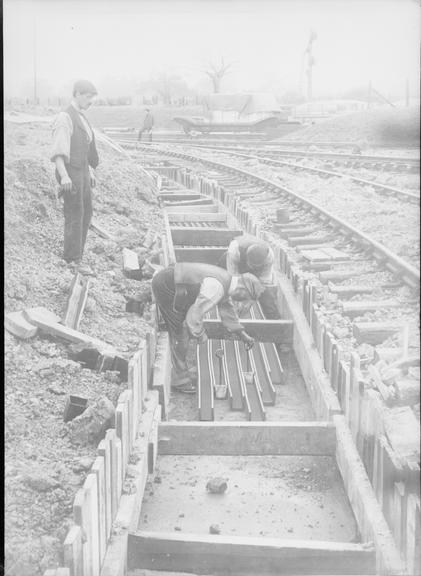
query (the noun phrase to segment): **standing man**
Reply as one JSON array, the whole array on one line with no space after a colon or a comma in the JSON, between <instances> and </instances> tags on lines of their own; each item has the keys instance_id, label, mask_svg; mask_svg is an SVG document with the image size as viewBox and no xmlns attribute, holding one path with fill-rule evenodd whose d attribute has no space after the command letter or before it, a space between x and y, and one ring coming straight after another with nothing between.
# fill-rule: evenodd
<instances>
[{"instance_id":1,"label":"standing man","mask_svg":"<svg viewBox=\"0 0 421 576\"><path fill-rule=\"evenodd\" d=\"M274 271L273 269L274 257L273 251L267 243L251 235L246 234L232 239L227 251L221 258L219 264L225 268L232 275L236 275L246 273L250 273L257 277L265 288L259 299L264 314L267 319L280 319L280 315L276 303L276 299L274 295Z\"/></svg>"},{"instance_id":2,"label":"standing man","mask_svg":"<svg viewBox=\"0 0 421 576\"><path fill-rule=\"evenodd\" d=\"M145 117L143 121L143 126L138 135L138 141L141 141L142 135L144 131L148 134L150 143L152 140L152 129L154 124L154 120L152 115L149 109L146 109L146 113Z\"/></svg>"},{"instance_id":3,"label":"standing man","mask_svg":"<svg viewBox=\"0 0 421 576\"><path fill-rule=\"evenodd\" d=\"M246 333L237 316L231 299L242 301L259 298L264 289L258 280L251 274L233 276L221 268L209 264L182 262L166 268L155 274L152 281L152 290L157 304L168 329L172 361L172 387L184 393L194 393L196 389L195 383L187 364L187 358L189 350L189 340L194 339L199 343L207 339L203 324L204 315L216 305L223 325L230 333L238 333L241 339L249 348L253 346L255 340Z\"/></svg>"},{"instance_id":4,"label":"standing man","mask_svg":"<svg viewBox=\"0 0 421 576\"><path fill-rule=\"evenodd\" d=\"M58 114L53 131L53 149L51 159L55 164L56 169L55 174L60 186L60 193L64 198L64 260L76 266L81 273L92 273L88 266L81 266L82 258L88 230L92 215L92 203L91 190L95 185L95 177L94 170L99 162L94 133L92 128L84 113L90 106L97 91L93 84L86 80L79 80L74 84L73 97L69 106L66 110Z\"/></svg>"}]
</instances>

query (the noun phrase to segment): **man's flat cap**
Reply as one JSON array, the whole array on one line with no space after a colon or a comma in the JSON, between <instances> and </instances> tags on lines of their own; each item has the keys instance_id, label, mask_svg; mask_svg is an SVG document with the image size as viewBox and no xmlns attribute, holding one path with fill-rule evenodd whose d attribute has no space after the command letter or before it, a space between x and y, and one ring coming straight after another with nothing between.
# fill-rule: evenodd
<instances>
[{"instance_id":1,"label":"man's flat cap","mask_svg":"<svg viewBox=\"0 0 421 576\"><path fill-rule=\"evenodd\" d=\"M81 79L81 80L76 81L73 88L73 95L75 95L77 91L81 94L85 94L88 93L96 95L98 93L96 88L95 87L90 81Z\"/></svg>"}]
</instances>

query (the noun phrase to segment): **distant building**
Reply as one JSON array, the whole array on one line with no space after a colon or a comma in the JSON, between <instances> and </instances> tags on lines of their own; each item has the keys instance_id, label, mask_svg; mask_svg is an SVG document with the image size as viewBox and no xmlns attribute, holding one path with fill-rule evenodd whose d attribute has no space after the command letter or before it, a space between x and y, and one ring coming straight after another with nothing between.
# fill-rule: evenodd
<instances>
[{"instance_id":1,"label":"distant building","mask_svg":"<svg viewBox=\"0 0 421 576\"><path fill-rule=\"evenodd\" d=\"M211 123L247 123L256 122L280 114L280 107L274 95L269 93L250 93L246 94L212 94L204 98L203 105L205 114Z\"/></svg>"}]
</instances>

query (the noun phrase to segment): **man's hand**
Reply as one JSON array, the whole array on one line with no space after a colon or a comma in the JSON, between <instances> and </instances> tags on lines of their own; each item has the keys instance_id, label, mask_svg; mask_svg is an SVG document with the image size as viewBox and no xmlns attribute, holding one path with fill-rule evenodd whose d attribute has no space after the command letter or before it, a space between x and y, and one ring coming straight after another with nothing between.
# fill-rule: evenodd
<instances>
[{"instance_id":1,"label":"man's hand","mask_svg":"<svg viewBox=\"0 0 421 576\"><path fill-rule=\"evenodd\" d=\"M243 331L241 334L241 338L245 345L246 350L249 350L254 346L255 340L245 332Z\"/></svg>"},{"instance_id":2,"label":"man's hand","mask_svg":"<svg viewBox=\"0 0 421 576\"><path fill-rule=\"evenodd\" d=\"M63 193L70 192L72 192L72 182L69 176L67 175L65 175L61 177L61 179L60 188Z\"/></svg>"},{"instance_id":3,"label":"man's hand","mask_svg":"<svg viewBox=\"0 0 421 576\"><path fill-rule=\"evenodd\" d=\"M207 341L208 339L206 332L204 331L197 339L197 343L200 344L201 344Z\"/></svg>"}]
</instances>

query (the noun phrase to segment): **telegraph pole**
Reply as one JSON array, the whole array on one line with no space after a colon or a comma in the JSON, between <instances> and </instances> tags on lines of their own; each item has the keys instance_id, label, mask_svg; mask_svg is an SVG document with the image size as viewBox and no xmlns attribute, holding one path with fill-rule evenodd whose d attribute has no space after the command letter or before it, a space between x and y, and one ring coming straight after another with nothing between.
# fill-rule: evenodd
<instances>
[{"instance_id":1,"label":"telegraph pole","mask_svg":"<svg viewBox=\"0 0 421 576\"><path fill-rule=\"evenodd\" d=\"M37 103L37 49L36 51L37 45L37 38L36 21L36 17L34 14L33 29L34 33L33 34L33 77L34 75L33 82L34 100L35 106Z\"/></svg>"},{"instance_id":2,"label":"telegraph pole","mask_svg":"<svg viewBox=\"0 0 421 576\"><path fill-rule=\"evenodd\" d=\"M307 67L306 71L307 77L307 99L310 100L312 99L312 70L315 63L315 60L313 56L312 50L313 42L316 40L317 36L316 32L312 30L310 33L309 41L305 52L307 56Z\"/></svg>"}]
</instances>

